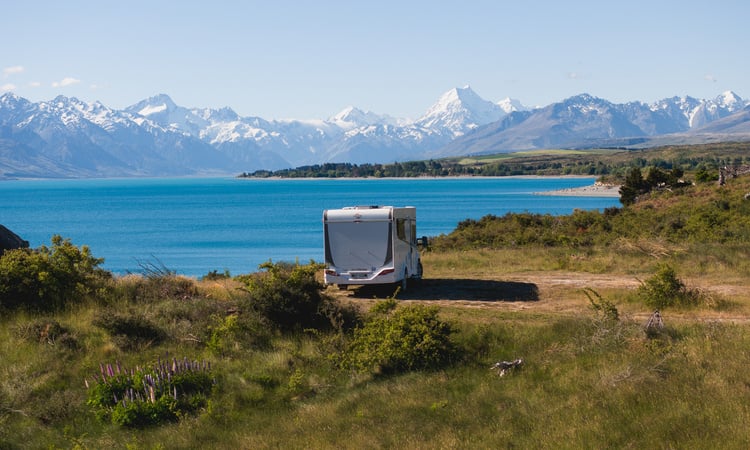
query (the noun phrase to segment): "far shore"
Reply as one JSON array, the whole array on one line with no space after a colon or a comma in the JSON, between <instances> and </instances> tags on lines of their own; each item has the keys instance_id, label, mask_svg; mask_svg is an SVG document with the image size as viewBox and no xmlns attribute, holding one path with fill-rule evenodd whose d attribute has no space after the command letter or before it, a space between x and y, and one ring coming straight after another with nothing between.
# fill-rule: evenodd
<instances>
[{"instance_id":1,"label":"far shore","mask_svg":"<svg viewBox=\"0 0 750 450\"><path fill-rule=\"evenodd\" d=\"M618 185L596 183L592 185L574 188L567 188L550 191L537 192L536 195L557 196L566 196L589 197L620 197L620 186Z\"/></svg>"},{"instance_id":2,"label":"far shore","mask_svg":"<svg viewBox=\"0 0 750 450\"><path fill-rule=\"evenodd\" d=\"M299 180L303 179L318 180L376 180L393 179L416 180L449 179L533 179L556 178L561 179L572 178L576 179L587 178L595 178L595 176L589 175L534 175L530 174L526 175L494 175L490 176L463 174L461 175L448 175L442 176L426 175L422 175L411 177L381 177L369 176L355 177L351 176L331 177L327 177L323 176L319 177L289 177L276 175L263 177L247 176L237 175L235 178L271 180Z\"/></svg>"}]
</instances>

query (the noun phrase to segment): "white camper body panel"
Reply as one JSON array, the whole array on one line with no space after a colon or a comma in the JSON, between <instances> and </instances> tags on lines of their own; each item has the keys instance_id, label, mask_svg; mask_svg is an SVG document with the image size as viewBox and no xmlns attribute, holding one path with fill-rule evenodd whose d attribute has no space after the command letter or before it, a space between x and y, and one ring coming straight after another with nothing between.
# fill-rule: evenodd
<instances>
[{"instance_id":1,"label":"white camper body panel","mask_svg":"<svg viewBox=\"0 0 750 450\"><path fill-rule=\"evenodd\" d=\"M325 241L325 265L324 280L325 284L336 284L340 286L374 284L401 283L404 288L408 279L422 278L422 270L416 234L416 207L368 206L357 206L324 211L323 217Z\"/></svg>"}]
</instances>

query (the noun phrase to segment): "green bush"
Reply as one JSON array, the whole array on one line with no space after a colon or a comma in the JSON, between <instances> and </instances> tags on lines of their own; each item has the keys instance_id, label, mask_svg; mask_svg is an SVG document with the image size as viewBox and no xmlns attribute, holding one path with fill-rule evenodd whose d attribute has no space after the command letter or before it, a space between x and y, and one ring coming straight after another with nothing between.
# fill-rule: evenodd
<instances>
[{"instance_id":1,"label":"green bush","mask_svg":"<svg viewBox=\"0 0 750 450\"><path fill-rule=\"evenodd\" d=\"M674 269L670 266L666 264L661 264L654 275L642 282L637 292L641 299L649 306L658 310L662 310L669 307L686 307L697 306L700 302L700 295L698 291L688 289L682 281L677 277Z\"/></svg>"},{"instance_id":2,"label":"green bush","mask_svg":"<svg viewBox=\"0 0 750 450\"><path fill-rule=\"evenodd\" d=\"M352 321L356 320L351 311L341 307L322 293L324 286L315 276L322 266L313 262L307 265L266 262L259 267L267 271L243 276L236 278L245 284L245 288L250 295L250 306L263 317L283 331L288 331L308 328L323 329L336 327L345 328L352 326Z\"/></svg>"},{"instance_id":3,"label":"green bush","mask_svg":"<svg viewBox=\"0 0 750 450\"><path fill-rule=\"evenodd\" d=\"M244 312L225 315L214 315L211 319L211 323L206 328L206 347L214 354L225 357L235 355L247 350L268 348L271 341L272 334L255 315Z\"/></svg>"},{"instance_id":4,"label":"green bush","mask_svg":"<svg viewBox=\"0 0 750 450\"><path fill-rule=\"evenodd\" d=\"M353 338L340 362L343 367L362 372L371 371L377 373L398 373L412 370L437 369L448 363L455 354L455 347L449 338L453 330L449 324L437 318L439 308L413 305L392 309L389 304L382 308L375 308L383 312L373 314L362 327L355 329Z\"/></svg>"},{"instance_id":5,"label":"green bush","mask_svg":"<svg viewBox=\"0 0 750 450\"><path fill-rule=\"evenodd\" d=\"M701 183L708 183L718 181L719 177L718 173L709 172L706 168L701 168L696 171L695 176L695 181Z\"/></svg>"},{"instance_id":6,"label":"green bush","mask_svg":"<svg viewBox=\"0 0 750 450\"><path fill-rule=\"evenodd\" d=\"M104 287L106 280L112 278L110 273L98 268L103 259L93 257L87 246L76 247L69 240L56 235L52 237L52 247L41 246L37 249L17 249L4 252L0 258L0 307L11 310L18 308L39 311L48 311L62 308L68 304L82 301Z\"/></svg>"}]
</instances>

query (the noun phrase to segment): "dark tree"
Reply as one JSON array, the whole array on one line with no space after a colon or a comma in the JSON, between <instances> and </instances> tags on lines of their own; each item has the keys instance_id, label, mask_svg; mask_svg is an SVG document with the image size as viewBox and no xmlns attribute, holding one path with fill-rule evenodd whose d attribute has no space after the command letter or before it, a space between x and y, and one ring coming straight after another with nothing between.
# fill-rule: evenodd
<instances>
[{"instance_id":1,"label":"dark tree","mask_svg":"<svg viewBox=\"0 0 750 450\"><path fill-rule=\"evenodd\" d=\"M637 197L647 191L647 185L642 175L641 169L638 167L633 167L628 173L622 186L621 186L619 191L620 195L620 202L625 206L635 203Z\"/></svg>"}]
</instances>

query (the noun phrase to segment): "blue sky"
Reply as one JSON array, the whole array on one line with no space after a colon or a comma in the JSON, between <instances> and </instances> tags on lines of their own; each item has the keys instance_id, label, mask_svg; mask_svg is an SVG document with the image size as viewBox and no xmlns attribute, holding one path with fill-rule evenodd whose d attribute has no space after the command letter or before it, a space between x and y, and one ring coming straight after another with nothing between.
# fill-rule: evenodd
<instances>
[{"instance_id":1,"label":"blue sky","mask_svg":"<svg viewBox=\"0 0 750 450\"><path fill-rule=\"evenodd\" d=\"M650 102L666 97L687 95L710 99L729 89L750 98L750 3L745 0L555 1L540 0L492 1L325 1L190 1L129 0L125 1L12 1L0 6L0 93L11 91L32 101L49 100L60 94L121 109L156 94L165 93L185 107L230 107L243 116L308 119L330 117L349 105L397 117L418 117L447 90L469 84L481 97L495 102L510 96L529 106L542 106L584 92L618 103L636 100Z\"/></svg>"}]
</instances>

